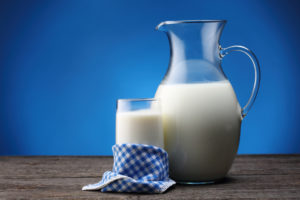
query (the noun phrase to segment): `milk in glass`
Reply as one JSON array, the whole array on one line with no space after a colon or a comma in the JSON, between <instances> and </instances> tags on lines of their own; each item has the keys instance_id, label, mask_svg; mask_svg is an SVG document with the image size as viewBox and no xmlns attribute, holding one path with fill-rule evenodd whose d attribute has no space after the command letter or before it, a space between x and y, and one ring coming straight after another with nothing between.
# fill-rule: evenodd
<instances>
[{"instance_id":1,"label":"milk in glass","mask_svg":"<svg viewBox=\"0 0 300 200\"><path fill-rule=\"evenodd\" d=\"M116 144L128 143L145 144L157 146L162 148L164 147L163 143L164 143L161 112L159 110L151 109L146 109L142 110L129 111L121 112L117 112L116 119Z\"/></svg>"}]
</instances>

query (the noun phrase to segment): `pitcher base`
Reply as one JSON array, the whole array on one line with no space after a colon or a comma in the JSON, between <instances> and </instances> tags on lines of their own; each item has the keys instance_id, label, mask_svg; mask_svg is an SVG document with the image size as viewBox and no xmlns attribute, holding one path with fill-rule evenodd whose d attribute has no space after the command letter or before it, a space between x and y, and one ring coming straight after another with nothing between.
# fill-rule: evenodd
<instances>
[{"instance_id":1,"label":"pitcher base","mask_svg":"<svg viewBox=\"0 0 300 200\"><path fill-rule=\"evenodd\" d=\"M190 185L202 185L213 184L217 181L208 181L194 182L189 182L180 181L176 182L177 184Z\"/></svg>"},{"instance_id":2,"label":"pitcher base","mask_svg":"<svg viewBox=\"0 0 300 200\"><path fill-rule=\"evenodd\" d=\"M221 181L225 179L223 178L219 179L210 181L176 181L177 184L188 185L206 185L213 184L221 182L223 182Z\"/></svg>"}]
</instances>

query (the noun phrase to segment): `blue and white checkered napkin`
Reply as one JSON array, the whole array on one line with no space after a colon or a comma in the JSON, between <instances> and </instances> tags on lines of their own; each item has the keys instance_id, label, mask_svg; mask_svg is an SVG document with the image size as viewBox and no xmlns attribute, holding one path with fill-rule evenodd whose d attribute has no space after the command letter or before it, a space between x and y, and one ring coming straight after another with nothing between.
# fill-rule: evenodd
<instances>
[{"instance_id":1,"label":"blue and white checkered napkin","mask_svg":"<svg viewBox=\"0 0 300 200\"><path fill-rule=\"evenodd\" d=\"M169 170L168 155L166 151L158 147L149 145L139 144L123 144L119 145L117 144L113 146L114 163L112 171L108 171L104 173L101 181L97 183L84 186L81 190L100 190L104 192L149 193L162 193L176 183L171 179L169 177Z\"/></svg>"}]
</instances>

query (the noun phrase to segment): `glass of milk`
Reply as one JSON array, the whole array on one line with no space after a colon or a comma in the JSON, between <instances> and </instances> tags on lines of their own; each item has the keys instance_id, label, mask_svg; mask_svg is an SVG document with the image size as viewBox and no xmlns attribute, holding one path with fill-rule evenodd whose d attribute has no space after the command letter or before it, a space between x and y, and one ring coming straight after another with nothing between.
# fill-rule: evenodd
<instances>
[{"instance_id":1,"label":"glass of milk","mask_svg":"<svg viewBox=\"0 0 300 200\"><path fill-rule=\"evenodd\" d=\"M158 99L119 99L117 102L116 125L116 144L131 143L140 144L144 144L157 146L163 148L164 146L164 141L162 123L162 117L161 112L160 103Z\"/></svg>"}]
</instances>

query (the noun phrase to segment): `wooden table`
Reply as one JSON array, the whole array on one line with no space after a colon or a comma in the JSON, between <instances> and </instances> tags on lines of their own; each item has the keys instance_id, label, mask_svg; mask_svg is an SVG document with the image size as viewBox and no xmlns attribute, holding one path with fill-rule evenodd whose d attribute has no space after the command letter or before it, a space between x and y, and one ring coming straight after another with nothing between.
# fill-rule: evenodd
<instances>
[{"instance_id":1,"label":"wooden table","mask_svg":"<svg viewBox=\"0 0 300 200\"><path fill-rule=\"evenodd\" d=\"M230 199L247 199L252 198L275 199L289 198L300 199L300 155L243 155L237 157L227 178L222 182L217 184L192 186L176 185L164 194L149 195L127 194L103 193L96 191L80 191L83 185L99 181L104 171L111 169L113 161L111 157L81 157L77 156L73 157L68 156L18 157L0 157L0 199L221 199L225 198Z\"/></svg>"}]
</instances>

